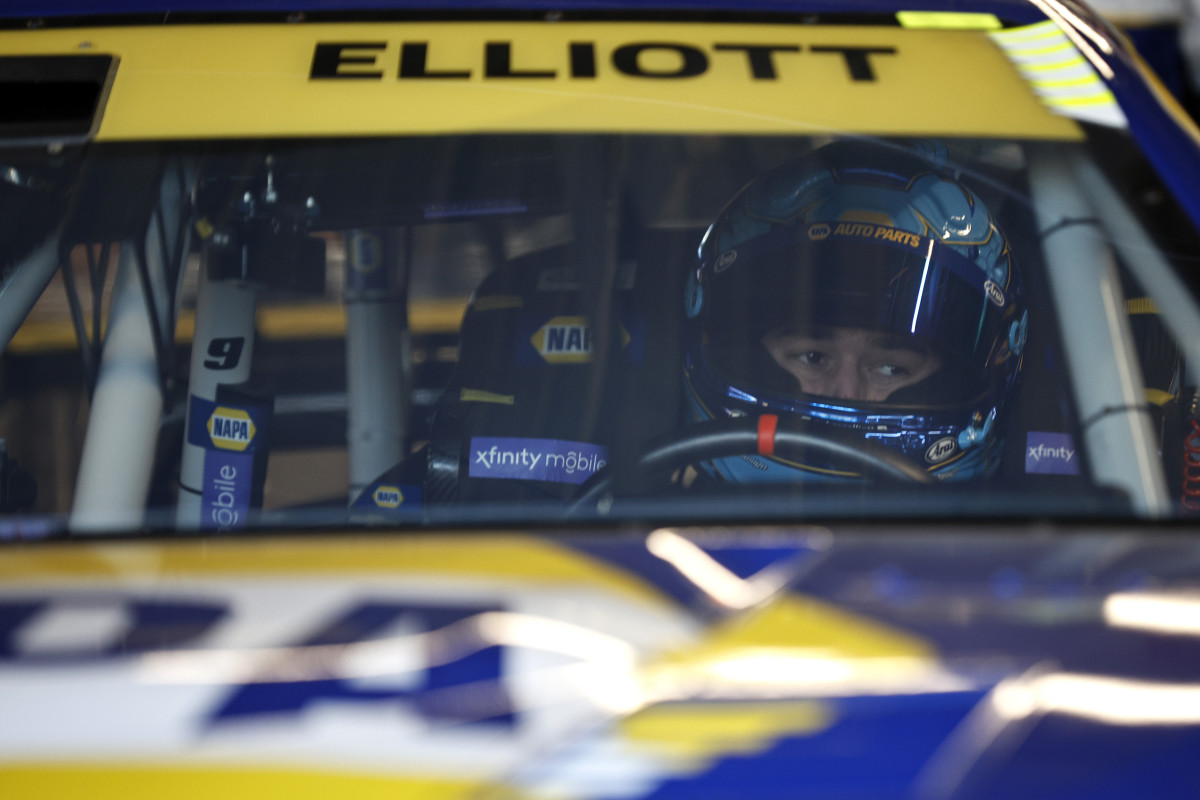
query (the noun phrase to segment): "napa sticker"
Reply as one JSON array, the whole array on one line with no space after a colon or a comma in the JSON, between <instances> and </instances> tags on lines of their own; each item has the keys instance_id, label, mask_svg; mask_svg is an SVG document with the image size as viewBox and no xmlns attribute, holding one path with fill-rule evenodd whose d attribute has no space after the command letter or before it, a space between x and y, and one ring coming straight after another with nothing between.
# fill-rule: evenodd
<instances>
[{"instance_id":1,"label":"napa sticker","mask_svg":"<svg viewBox=\"0 0 1200 800\"><path fill-rule=\"evenodd\" d=\"M188 428L188 442L206 449L237 453L252 454L258 450L264 436L265 424L271 409L265 406L243 406L230 403L218 403L193 396L190 400Z\"/></svg>"},{"instance_id":2,"label":"napa sticker","mask_svg":"<svg viewBox=\"0 0 1200 800\"><path fill-rule=\"evenodd\" d=\"M404 501L404 495L400 487L393 485L382 485L375 488L371 495L372 500L377 507L389 509L393 509L399 507Z\"/></svg>"},{"instance_id":3,"label":"napa sticker","mask_svg":"<svg viewBox=\"0 0 1200 800\"><path fill-rule=\"evenodd\" d=\"M391 518L393 512L397 515L405 515L420 510L423 493L422 487L405 483L387 482L379 482L370 485L360 493L352 504L352 508L357 512L366 512L368 518L373 514L385 519Z\"/></svg>"},{"instance_id":4,"label":"napa sticker","mask_svg":"<svg viewBox=\"0 0 1200 800\"><path fill-rule=\"evenodd\" d=\"M213 446L218 449L242 452L248 448L254 439L257 429L247 411L243 409L218 405L208 419L206 429Z\"/></svg>"},{"instance_id":5,"label":"napa sticker","mask_svg":"<svg viewBox=\"0 0 1200 800\"><path fill-rule=\"evenodd\" d=\"M518 363L580 364L590 362L595 345L592 328L585 316L556 316L548 318L528 315L520 327L518 335L516 359ZM628 315L619 322L618 344L623 356L634 362L641 362L643 352L644 326L642 319Z\"/></svg>"}]
</instances>

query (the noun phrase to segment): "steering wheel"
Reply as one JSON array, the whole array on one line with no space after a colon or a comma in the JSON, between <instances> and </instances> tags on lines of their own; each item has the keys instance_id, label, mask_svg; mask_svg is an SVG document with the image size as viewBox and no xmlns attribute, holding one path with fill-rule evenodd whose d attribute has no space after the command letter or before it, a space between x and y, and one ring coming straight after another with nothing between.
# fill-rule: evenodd
<instances>
[{"instance_id":1,"label":"steering wheel","mask_svg":"<svg viewBox=\"0 0 1200 800\"><path fill-rule=\"evenodd\" d=\"M686 426L652 443L639 459L635 467L636 475L645 476L671 472L697 462L742 455L778 456L791 460L799 460L815 452L877 480L930 484L936 481L925 469L893 449L855 434L800 420L782 420L774 415L763 415L756 419L747 417L717 419ZM585 483L569 504L571 510L595 507L610 490L613 480L611 466L603 469Z\"/></svg>"}]
</instances>

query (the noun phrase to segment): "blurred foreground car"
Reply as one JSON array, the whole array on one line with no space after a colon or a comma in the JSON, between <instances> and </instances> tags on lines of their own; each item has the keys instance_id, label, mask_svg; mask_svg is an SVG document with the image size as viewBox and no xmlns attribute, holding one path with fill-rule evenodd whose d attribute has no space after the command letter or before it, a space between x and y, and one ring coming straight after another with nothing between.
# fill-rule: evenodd
<instances>
[{"instance_id":1,"label":"blurred foreground car","mask_svg":"<svg viewBox=\"0 0 1200 800\"><path fill-rule=\"evenodd\" d=\"M0 29L0 329L4 338L0 550L0 789L6 797L104 794L590 798L757 797L1085 798L1198 796L1200 737L1200 411L1197 407L1200 138L1116 33L1076 2L608 3L307 3L234 11L215 3L119 3L107 14L67 1L7 6ZM766 230L807 254L841 238L904 249L912 333L963 318L1000 333L984 355L1005 374L1003 406L987 390L944 408L811 395L781 412L763 395L704 377L726 341L706 327L717 291L758 262ZM917 158L971 210L914 231L879 213L737 217L778 170L840 152L883 154L871 178ZM1019 265L1024 287L944 254L956 240ZM841 187L867 180L835 158L820 175ZM982 239L970 239L977 209L991 213ZM728 304L748 327L766 311ZM756 303L784 292L764 281Z\"/></svg>"}]
</instances>

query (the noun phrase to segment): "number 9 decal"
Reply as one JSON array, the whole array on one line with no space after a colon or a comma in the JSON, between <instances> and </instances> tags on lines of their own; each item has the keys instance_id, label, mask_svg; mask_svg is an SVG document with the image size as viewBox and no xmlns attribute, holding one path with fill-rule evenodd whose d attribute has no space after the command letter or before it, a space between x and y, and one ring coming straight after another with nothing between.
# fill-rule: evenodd
<instances>
[{"instance_id":1,"label":"number 9 decal","mask_svg":"<svg viewBox=\"0 0 1200 800\"><path fill-rule=\"evenodd\" d=\"M234 337L230 338L215 338L211 340L207 349L207 354L210 358L202 362L205 368L213 370L230 370L236 367L240 359L245 341L245 337Z\"/></svg>"}]
</instances>

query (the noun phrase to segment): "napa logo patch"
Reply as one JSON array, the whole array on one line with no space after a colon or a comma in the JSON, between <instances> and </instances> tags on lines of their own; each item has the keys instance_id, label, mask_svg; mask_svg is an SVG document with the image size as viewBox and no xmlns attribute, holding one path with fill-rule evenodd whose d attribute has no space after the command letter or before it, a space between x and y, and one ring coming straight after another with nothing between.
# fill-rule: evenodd
<instances>
[{"instance_id":1,"label":"napa logo patch","mask_svg":"<svg viewBox=\"0 0 1200 800\"><path fill-rule=\"evenodd\" d=\"M832 231L831 226L827 223L816 223L810 226L807 233L809 239L813 241L821 241L829 237Z\"/></svg>"},{"instance_id":2,"label":"napa logo patch","mask_svg":"<svg viewBox=\"0 0 1200 800\"><path fill-rule=\"evenodd\" d=\"M257 431L249 413L245 410L226 406L217 406L209 417L205 427L213 446L219 449L241 452L246 450L253 441Z\"/></svg>"},{"instance_id":3,"label":"napa logo patch","mask_svg":"<svg viewBox=\"0 0 1200 800\"><path fill-rule=\"evenodd\" d=\"M374 504L378 507L388 509L393 509L399 507L404 501L404 495L399 486L393 485L380 485L374 489L371 495Z\"/></svg>"},{"instance_id":4,"label":"napa logo patch","mask_svg":"<svg viewBox=\"0 0 1200 800\"><path fill-rule=\"evenodd\" d=\"M590 361L592 349L591 330L585 318L563 316L552 318L534 333L530 340L538 354L549 363L584 363Z\"/></svg>"},{"instance_id":5,"label":"napa logo patch","mask_svg":"<svg viewBox=\"0 0 1200 800\"><path fill-rule=\"evenodd\" d=\"M421 486L405 483L385 483L381 482L369 485L356 497L351 506L360 520L381 520L410 518L412 514L421 512L423 497L423 490Z\"/></svg>"},{"instance_id":6,"label":"napa logo patch","mask_svg":"<svg viewBox=\"0 0 1200 800\"><path fill-rule=\"evenodd\" d=\"M270 405L245 404L227 399L220 403L194 396L190 396L187 429L187 442L209 451L249 457L267 445L272 409Z\"/></svg>"},{"instance_id":7,"label":"napa logo patch","mask_svg":"<svg viewBox=\"0 0 1200 800\"><path fill-rule=\"evenodd\" d=\"M518 334L516 359L518 363L575 364L590 363L596 345L592 328L585 316L560 315L548 318L531 316L526 319ZM640 319L623 314L617 333L617 342L622 356L631 361L641 362L644 325Z\"/></svg>"}]
</instances>

